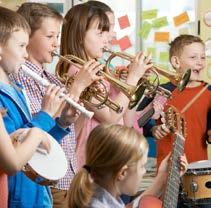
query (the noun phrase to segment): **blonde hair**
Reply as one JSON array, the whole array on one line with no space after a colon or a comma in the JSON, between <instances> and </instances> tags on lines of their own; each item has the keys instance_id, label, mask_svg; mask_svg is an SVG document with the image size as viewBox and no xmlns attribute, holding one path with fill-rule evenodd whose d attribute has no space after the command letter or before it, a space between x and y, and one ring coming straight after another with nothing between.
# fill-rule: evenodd
<instances>
[{"instance_id":1,"label":"blonde hair","mask_svg":"<svg viewBox=\"0 0 211 208\"><path fill-rule=\"evenodd\" d=\"M71 187L69 191L69 207L74 208L84 208L89 207L90 200L94 193L94 183L91 182L90 178L92 178L95 182L99 180L112 180L114 186L115 184L115 180L118 173L124 165L129 165L140 160L146 152L148 148L148 145L145 138L132 128L120 125L104 125L106 124L98 126L91 132L87 141L86 152L86 165L77 173L72 182Z\"/></svg>"},{"instance_id":2,"label":"blonde hair","mask_svg":"<svg viewBox=\"0 0 211 208\"><path fill-rule=\"evenodd\" d=\"M22 16L15 12L11 10L0 6L0 44L5 45L7 45L6 44L12 33L18 31L22 29L23 30L29 34L30 34L31 31L29 26L27 22Z\"/></svg>"}]
</instances>

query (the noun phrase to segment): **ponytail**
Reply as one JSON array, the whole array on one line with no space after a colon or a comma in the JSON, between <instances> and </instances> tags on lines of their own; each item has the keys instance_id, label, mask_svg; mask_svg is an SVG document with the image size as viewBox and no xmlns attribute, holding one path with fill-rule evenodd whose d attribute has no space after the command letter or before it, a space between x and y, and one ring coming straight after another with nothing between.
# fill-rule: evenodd
<instances>
[{"instance_id":1,"label":"ponytail","mask_svg":"<svg viewBox=\"0 0 211 208\"><path fill-rule=\"evenodd\" d=\"M93 183L91 180L91 176L87 168L82 168L75 176L71 184L71 186L69 194L69 208L88 208L90 203L90 201L94 193L94 190Z\"/></svg>"}]
</instances>

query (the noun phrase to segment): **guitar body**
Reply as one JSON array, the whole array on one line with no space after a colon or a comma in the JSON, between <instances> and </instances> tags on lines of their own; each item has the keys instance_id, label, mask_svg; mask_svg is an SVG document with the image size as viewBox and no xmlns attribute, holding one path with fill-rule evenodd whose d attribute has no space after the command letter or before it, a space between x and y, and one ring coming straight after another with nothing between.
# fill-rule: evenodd
<instances>
[{"instance_id":1,"label":"guitar body","mask_svg":"<svg viewBox=\"0 0 211 208\"><path fill-rule=\"evenodd\" d=\"M140 201L139 203L139 207L137 208L162 208L162 201L157 198L153 196L143 196Z\"/></svg>"},{"instance_id":2,"label":"guitar body","mask_svg":"<svg viewBox=\"0 0 211 208\"><path fill-rule=\"evenodd\" d=\"M126 206L126 208L162 208L162 201L155 197L153 196L147 195L145 196L144 196L139 200L138 205L134 205L137 203L131 203Z\"/></svg>"}]
</instances>

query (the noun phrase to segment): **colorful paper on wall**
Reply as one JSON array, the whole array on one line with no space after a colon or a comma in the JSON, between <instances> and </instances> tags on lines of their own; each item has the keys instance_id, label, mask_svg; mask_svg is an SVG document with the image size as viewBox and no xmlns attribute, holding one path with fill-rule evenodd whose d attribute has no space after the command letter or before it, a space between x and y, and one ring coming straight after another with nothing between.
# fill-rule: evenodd
<instances>
[{"instance_id":1,"label":"colorful paper on wall","mask_svg":"<svg viewBox=\"0 0 211 208\"><path fill-rule=\"evenodd\" d=\"M128 36L124 36L124 37L118 40L118 41L120 48L122 51L127 49L131 47L132 45L130 40Z\"/></svg>"},{"instance_id":2,"label":"colorful paper on wall","mask_svg":"<svg viewBox=\"0 0 211 208\"><path fill-rule=\"evenodd\" d=\"M152 26L149 22L145 21L142 26L142 30L141 28L138 34L140 34L138 35L142 37L140 38L147 39L148 36L151 30Z\"/></svg>"},{"instance_id":3,"label":"colorful paper on wall","mask_svg":"<svg viewBox=\"0 0 211 208\"><path fill-rule=\"evenodd\" d=\"M160 28L168 25L168 21L166 16L162 17L156 19L152 21L152 27L155 28Z\"/></svg>"},{"instance_id":4,"label":"colorful paper on wall","mask_svg":"<svg viewBox=\"0 0 211 208\"><path fill-rule=\"evenodd\" d=\"M119 16L118 20L120 28L121 29L123 29L131 26L130 25L129 19L127 15L124 16L120 17Z\"/></svg>"},{"instance_id":5,"label":"colorful paper on wall","mask_svg":"<svg viewBox=\"0 0 211 208\"><path fill-rule=\"evenodd\" d=\"M189 21L189 17L187 12L183 12L183 13L177 16L176 16L173 18L175 26L178 26L185 23Z\"/></svg>"},{"instance_id":6,"label":"colorful paper on wall","mask_svg":"<svg viewBox=\"0 0 211 208\"><path fill-rule=\"evenodd\" d=\"M169 42L169 32L155 32L154 37L154 41L157 42Z\"/></svg>"},{"instance_id":7,"label":"colorful paper on wall","mask_svg":"<svg viewBox=\"0 0 211 208\"><path fill-rule=\"evenodd\" d=\"M154 58L156 55L156 48L152 47L148 47L150 48L147 48L147 52L151 54L152 54L152 58Z\"/></svg>"},{"instance_id":8,"label":"colorful paper on wall","mask_svg":"<svg viewBox=\"0 0 211 208\"><path fill-rule=\"evenodd\" d=\"M158 10L156 9L152 9L154 10L146 10L142 12L142 20L148 19L152 19L157 17L157 14Z\"/></svg>"},{"instance_id":9,"label":"colorful paper on wall","mask_svg":"<svg viewBox=\"0 0 211 208\"><path fill-rule=\"evenodd\" d=\"M159 59L161 62L168 62L169 58L169 53L165 51L161 51L163 52L160 52Z\"/></svg>"},{"instance_id":10,"label":"colorful paper on wall","mask_svg":"<svg viewBox=\"0 0 211 208\"><path fill-rule=\"evenodd\" d=\"M118 40L115 38L114 37L111 41L112 46L113 45L117 45L118 44Z\"/></svg>"}]
</instances>

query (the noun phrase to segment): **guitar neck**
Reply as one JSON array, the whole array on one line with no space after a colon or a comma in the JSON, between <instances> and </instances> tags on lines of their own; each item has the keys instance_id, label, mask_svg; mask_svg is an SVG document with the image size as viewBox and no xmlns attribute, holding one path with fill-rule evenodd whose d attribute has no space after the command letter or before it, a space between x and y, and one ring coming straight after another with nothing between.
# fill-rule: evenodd
<instances>
[{"instance_id":1,"label":"guitar neck","mask_svg":"<svg viewBox=\"0 0 211 208\"><path fill-rule=\"evenodd\" d=\"M167 185L165 192L163 203L163 208L176 208L177 206L179 190L180 182L180 165L178 162L180 156L183 155L184 151L184 146L185 140L183 136L177 133L175 133L175 139L173 147L171 162L171 166L170 167L168 176Z\"/></svg>"}]
</instances>

